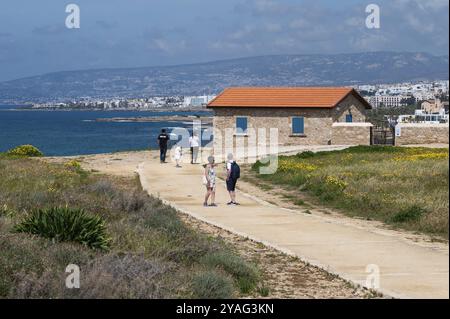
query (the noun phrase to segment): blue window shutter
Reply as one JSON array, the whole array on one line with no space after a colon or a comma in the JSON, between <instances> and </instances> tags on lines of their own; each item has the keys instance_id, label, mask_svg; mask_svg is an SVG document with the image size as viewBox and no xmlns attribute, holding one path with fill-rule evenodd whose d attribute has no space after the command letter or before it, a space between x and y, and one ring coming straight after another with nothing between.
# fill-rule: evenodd
<instances>
[{"instance_id":1,"label":"blue window shutter","mask_svg":"<svg viewBox=\"0 0 450 319\"><path fill-rule=\"evenodd\" d=\"M248 127L247 118L245 117L237 117L236 120L236 129L237 133L246 133L247 131L247 125Z\"/></svg>"},{"instance_id":2,"label":"blue window shutter","mask_svg":"<svg viewBox=\"0 0 450 319\"><path fill-rule=\"evenodd\" d=\"M292 133L295 134L304 134L304 118L302 117L293 117L292 120Z\"/></svg>"},{"instance_id":3,"label":"blue window shutter","mask_svg":"<svg viewBox=\"0 0 450 319\"><path fill-rule=\"evenodd\" d=\"M351 114L347 114L346 117L346 122L349 123L353 122L353 118Z\"/></svg>"}]
</instances>

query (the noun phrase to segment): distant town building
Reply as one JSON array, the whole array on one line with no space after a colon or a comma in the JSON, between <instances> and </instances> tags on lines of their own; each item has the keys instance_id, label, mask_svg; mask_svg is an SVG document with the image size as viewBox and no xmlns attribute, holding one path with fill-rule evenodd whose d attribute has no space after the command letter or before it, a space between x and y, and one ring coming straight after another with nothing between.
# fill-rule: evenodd
<instances>
[{"instance_id":1,"label":"distant town building","mask_svg":"<svg viewBox=\"0 0 450 319\"><path fill-rule=\"evenodd\" d=\"M361 85L355 86L354 88L361 92L362 95L376 107L383 105L389 107L398 105L398 99L394 96L400 96L407 97L411 100L412 97L417 101L421 101L433 99L448 95L449 91L449 80L444 80L442 81L424 81L416 83L403 83L383 84Z\"/></svg>"},{"instance_id":2,"label":"distant town building","mask_svg":"<svg viewBox=\"0 0 450 319\"><path fill-rule=\"evenodd\" d=\"M442 112L442 110L443 110L447 109L447 113L448 111L448 102L443 102L439 99L430 99L432 100L427 100L421 103L421 109L424 113L429 114L438 114Z\"/></svg>"},{"instance_id":3,"label":"distant town building","mask_svg":"<svg viewBox=\"0 0 450 319\"><path fill-rule=\"evenodd\" d=\"M398 123L434 123L432 124L441 123L448 123L449 107L448 102L443 102L439 99L425 100L421 105L421 109L416 110L414 115L400 115L398 119Z\"/></svg>"},{"instance_id":4,"label":"distant town building","mask_svg":"<svg viewBox=\"0 0 450 319\"><path fill-rule=\"evenodd\" d=\"M215 98L215 96L207 95L205 96L189 96L184 98L184 101L183 106L188 107L198 107L205 106L211 101Z\"/></svg>"},{"instance_id":5,"label":"distant town building","mask_svg":"<svg viewBox=\"0 0 450 319\"><path fill-rule=\"evenodd\" d=\"M405 100L409 97L408 96L398 95L378 95L374 96L370 96L368 99L369 103L375 108L382 107L397 107L405 105L404 100Z\"/></svg>"}]
</instances>

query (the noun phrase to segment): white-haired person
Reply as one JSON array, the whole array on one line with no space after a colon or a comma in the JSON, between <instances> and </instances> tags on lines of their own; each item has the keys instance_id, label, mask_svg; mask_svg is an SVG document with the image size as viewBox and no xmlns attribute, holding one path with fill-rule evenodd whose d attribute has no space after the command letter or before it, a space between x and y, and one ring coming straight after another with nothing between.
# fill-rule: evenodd
<instances>
[{"instance_id":1,"label":"white-haired person","mask_svg":"<svg viewBox=\"0 0 450 319\"><path fill-rule=\"evenodd\" d=\"M236 162L233 157L233 154L229 153L227 157L226 168L227 173L226 182L227 190L229 193L231 201L226 204L229 205L239 205L236 201L236 185L237 181L240 177L240 168L238 164Z\"/></svg>"}]
</instances>

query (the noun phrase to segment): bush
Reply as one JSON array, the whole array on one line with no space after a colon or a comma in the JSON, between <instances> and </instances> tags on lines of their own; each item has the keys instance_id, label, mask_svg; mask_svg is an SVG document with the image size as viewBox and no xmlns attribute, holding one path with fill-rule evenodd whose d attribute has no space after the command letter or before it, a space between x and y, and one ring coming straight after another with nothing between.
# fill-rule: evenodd
<instances>
[{"instance_id":1,"label":"bush","mask_svg":"<svg viewBox=\"0 0 450 319\"><path fill-rule=\"evenodd\" d=\"M76 160L71 160L67 162L64 165L66 168L75 170L76 171L81 170L82 168L80 162L79 162Z\"/></svg>"},{"instance_id":2,"label":"bush","mask_svg":"<svg viewBox=\"0 0 450 319\"><path fill-rule=\"evenodd\" d=\"M1 205L0 203L0 217L3 216L13 216L15 212L10 208L9 208L7 204L6 204Z\"/></svg>"},{"instance_id":3,"label":"bush","mask_svg":"<svg viewBox=\"0 0 450 319\"><path fill-rule=\"evenodd\" d=\"M416 221L420 219L426 212L426 210L419 206L415 205L413 206L412 206L402 210L396 214L392 217L391 221L395 223L402 223L412 221Z\"/></svg>"},{"instance_id":4,"label":"bush","mask_svg":"<svg viewBox=\"0 0 450 319\"><path fill-rule=\"evenodd\" d=\"M258 272L254 266L247 263L240 257L236 255L229 253L219 252L215 252L204 256L201 261L204 264L210 267L218 268L223 270L233 276L236 280L240 290L243 293L248 293L253 290L256 286L259 278Z\"/></svg>"},{"instance_id":5,"label":"bush","mask_svg":"<svg viewBox=\"0 0 450 319\"><path fill-rule=\"evenodd\" d=\"M114 193L114 191L109 194L109 196L114 196L113 203L116 207L120 207L123 210L127 212L136 212L144 209L147 202L148 198L147 194L146 194L141 191L127 192L118 192Z\"/></svg>"},{"instance_id":6,"label":"bush","mask_svg":"<svg viewBox=\"0 0 450 319\"><path fill-rule=\"evenodd\" d=\"M229 299L232 297L234 289L233 283L231 279L217 272L213 271L207 271L196 275L193 279L192 284L192 288L195 298L204 299Z\"/></svg>"},{"instance_id":7,"label":"bush","mask_svg":"<svg viewBox=\"0 0 450 319\"><path fill-rule=\"evenodd\" d=\"M29 157L39 157L43 156L43 153L37 148L31 145L21 145L9 150L5 153L9 156Z\"/></svg>"},{"instance_id":8,"label":"bush","mask_svg":"<svg viewBox=\"0 0 450 319\"><path fill-rule=\"evenodd\" d=\"M14 231L34 234L57 241L68 241L80 243L94 249L108 250L110 240L106 233L106 229L103 219L97 216L90 216L83 210L55 207L55 208L35 210L20 223L14 227Z\"/></svg>"},{"instance_id":9,"label":"bush","mask_svg":"<svg viewBox=\"0 0 450 319\"><path fill-rule=\"evenodd\" d=\"M406 150L405 149L401 147L388 146L382 145L373 145L369 146L359 145L361 146L356 146L350 147L340 151L336 151L336 153L348 153L353 154L364 153L362 154L369 153L402 153Z\"/></svg>"},{"instance_id":10,"label":"bush","mask_svg":"<svg viewBox=\"0 0 450 319\"><path fill-rule=\"evenodd\" d=\"M314 157L316 154L314 152L310 151L306 151L299 153L295 155L297 158L301 159L305 159Z\"/></svg>"},{"instance_id":11,"label":"bush","mask_svg":"<svg viewBox=\"0 0 450 319\"><path fill-rule=\"evenodd\" d=\"M101 179L97 181L96 181L91 184L89 184L87 188L89 192L92 192L98 195L102 196L106 196L110 198L114 197L116 195L117 191L110 180L106 179Z\"/></svg>"},{"instance_id":12,"label":"bush","mask_svg":"<svg viewBox=\"0 0 450 319\"><path fill-rule=\"evenodd\" d=\"M258 293L263 297L268 297L270 293L270 289L266 286L262 286L258 288Z\"/></svg>"}]
</instances>

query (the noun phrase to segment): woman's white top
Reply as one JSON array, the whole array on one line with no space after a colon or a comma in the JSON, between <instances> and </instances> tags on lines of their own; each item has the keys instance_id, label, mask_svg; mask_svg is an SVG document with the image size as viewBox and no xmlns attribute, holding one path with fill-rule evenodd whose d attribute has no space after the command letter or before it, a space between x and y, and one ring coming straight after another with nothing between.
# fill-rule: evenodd
<instances>
[{"instance_id":1,"label":"woman's white top","mask_svg":"<svg viewBox=\"0 0 450 319\"><path fill-rule=\"evenodd\" d=\"M194 136L189 138L190 147L199 147L199 140L198 136Z\"/></svg>"}]
</instances>

